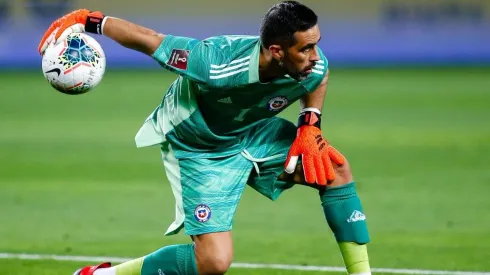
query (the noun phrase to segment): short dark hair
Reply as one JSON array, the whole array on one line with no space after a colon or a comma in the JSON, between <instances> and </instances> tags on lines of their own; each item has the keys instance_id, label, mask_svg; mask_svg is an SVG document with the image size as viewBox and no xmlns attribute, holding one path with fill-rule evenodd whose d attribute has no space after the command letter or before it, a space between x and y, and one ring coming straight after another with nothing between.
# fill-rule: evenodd
<instances>
[{"instance_id":1,"label":"short dark hair","mask_svg":"<svg viewBox=\"0 0 490 275\"><path fill-rule=\"evenodd\" d=\"M270 8L263 19L260 30L260 38L263 47L267 48L271 45L278 44L282 46L289 47L296 43L294 36L295 32L300 31L305 31L315 26L317 23L318 18L314 11L299 2L293 1L283 1Z\"/></svg>"}]
</instances>

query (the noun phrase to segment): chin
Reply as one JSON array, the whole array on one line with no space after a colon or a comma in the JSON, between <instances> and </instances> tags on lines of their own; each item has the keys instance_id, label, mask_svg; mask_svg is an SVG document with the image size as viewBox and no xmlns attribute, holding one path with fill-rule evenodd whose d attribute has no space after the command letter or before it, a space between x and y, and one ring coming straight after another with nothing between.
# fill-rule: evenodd
<instances>
[{"instance_id":1,"label":"chin","mask_svg":"<svg viewBox=\"0 0 490 275\"><path fill-rule=\"evenodd\" d=\"M296 75L292 76L295 80L299 81L303 81L304 80L308 77L309 73L301 73L297 74L294 74Z\"/></svg>"}]
</instances>

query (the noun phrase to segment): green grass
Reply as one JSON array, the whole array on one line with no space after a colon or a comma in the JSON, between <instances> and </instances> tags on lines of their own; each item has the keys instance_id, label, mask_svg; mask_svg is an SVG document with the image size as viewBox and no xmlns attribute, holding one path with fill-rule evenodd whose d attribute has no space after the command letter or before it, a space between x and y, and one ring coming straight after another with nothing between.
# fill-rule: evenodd
<instances>
[{"instance_id":1,"label":"green grass","mask_svg":"<svg viewBox=\"0 0 490 275\"><path fill-rule=\"evenodd\" d=\"M347 156L351 164L368 219L372 240L369 248L372 267L490 271L490 199L490 69L438 70L419 70L352 70L332 71L324 115L323 131L330 141ZM82 96L66 96L52 90L39 73L0 73L1 91L0 100L0 252L136 257L168 244L188 242L187 236L164 237L163 233L174 218L174 203L157 148L135 149L134 136L144 120L157 105L173 76L155 70L137 73L108 71L102 83L96 90ZM303 186L285 193L277 202L271 202L247 188L238 209L233 230L236 262L324 265L340 266L342 262L334 240L324 219L316 192ZM81 263L44 261L0 260L0 275L39 274L62 275L71 274ZM313 274L326 274L313 272L232 269L229 274ZM296 104L280 115L295 121L298 109Z\"/></svg>"}]
</instances>

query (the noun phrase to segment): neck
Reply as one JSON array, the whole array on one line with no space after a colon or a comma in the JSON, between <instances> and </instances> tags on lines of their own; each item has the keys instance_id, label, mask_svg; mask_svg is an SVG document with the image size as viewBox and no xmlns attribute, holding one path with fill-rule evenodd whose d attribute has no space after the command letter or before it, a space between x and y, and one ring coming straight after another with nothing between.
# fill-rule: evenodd
<instances>
[{"instance_id":1,"label":"neck","mask_svg":"<svg viewBox=\"0 0 490 275\"><path fill-rule=\"evenodd\" d=\"M262 82L268 82L276 78L285 74L286 74L284 69L278 65L278 63L274 58L273 60L272 55L269 50L263 49L261 46L261 49L259 59L259 80Z\"/></svg>"}]
</instances>

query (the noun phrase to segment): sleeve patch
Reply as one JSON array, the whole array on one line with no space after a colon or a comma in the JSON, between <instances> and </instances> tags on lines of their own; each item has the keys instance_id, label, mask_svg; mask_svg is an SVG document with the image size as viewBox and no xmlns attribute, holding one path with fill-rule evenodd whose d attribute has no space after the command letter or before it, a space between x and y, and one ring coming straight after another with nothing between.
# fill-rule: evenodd
<instances>
[{"instance_id":1,"label":"sleeve patch","mask_svg":"<svg viewBox=\"0 0 490 275\"><path fill-rule=\"evenodd\" d=\"M168 65L175 68L182 70L187 70L188 64L188 62L189 50L177 49L173 49L167 64Z\"/></svg>"}]
</instances>

